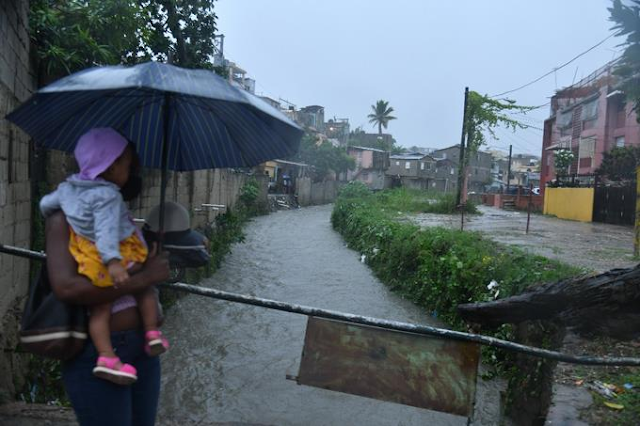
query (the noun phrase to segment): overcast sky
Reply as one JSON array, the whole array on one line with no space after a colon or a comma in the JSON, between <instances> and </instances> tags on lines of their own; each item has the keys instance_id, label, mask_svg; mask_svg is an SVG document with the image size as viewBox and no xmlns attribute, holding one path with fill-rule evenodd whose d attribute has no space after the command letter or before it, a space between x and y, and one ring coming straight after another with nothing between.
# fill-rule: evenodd
<instances>
[{"instance_id":1,"label":"overcast sky","mask_svg":"<svg viewBox=\"0 0 640 426\"><path fill-rule=\"evenodd\" d=\"M352 129L361 125L368 132L378 131L366 120L372 105L380 98L389 101L398 119L391 122L388 129L402 146L446 147L460 142L464 86L490 96L518 87L548 72L611 35L608 8L611 0L461 0L457 1L411 0L219 0L216 4L219 31L225 35L224 57L241 65L256 82L256 93L277 99L282 97L300 107L315 104L325 106L325 117L349 118ZM618 54L622 40L615 36L571 64L533 85L508 95L524 106L545 104L555 91L589 74ZM514 134L509 131L499 130L500 141L488 141L491 148L505 149L512 143L515 152L540 154L543 132L528 128ZM547 106L529 114L525 120L539 128L550 112Z\"/></svg>"}]
</instances>

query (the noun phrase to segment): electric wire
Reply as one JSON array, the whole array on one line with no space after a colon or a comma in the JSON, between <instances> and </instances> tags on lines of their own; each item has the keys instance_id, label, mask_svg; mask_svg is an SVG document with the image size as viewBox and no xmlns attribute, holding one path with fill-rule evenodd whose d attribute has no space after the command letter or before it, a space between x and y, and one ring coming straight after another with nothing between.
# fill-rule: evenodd
<instances>
[{"instance_id":1,"label":"electric wire","mask_svg":"<svg viewBox=\"0 0 640 426\"><path fill-rule=\"evenodd\" d=\"M489 96L492 98L500 97L501 96L518 91L534 84L546 77L565 67L586 54L598 47L611 38L618 35L621 32L616 32L611 34L596 44L587 49L561 65L552 69L552 70L533 80L516 88L495 95Z\"/></svg>"}]
</instances>

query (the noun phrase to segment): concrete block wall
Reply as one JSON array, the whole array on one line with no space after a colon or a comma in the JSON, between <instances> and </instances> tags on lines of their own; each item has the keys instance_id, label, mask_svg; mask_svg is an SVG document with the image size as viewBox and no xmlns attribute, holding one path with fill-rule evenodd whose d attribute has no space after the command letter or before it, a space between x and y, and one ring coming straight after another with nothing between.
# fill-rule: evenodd
<instances>
[{"instance_id":1,"label":"concrete block wall","mask_svg":"<svg viewBox=\"0 0 640 426\"><path fill-rule=\"evenodd\" d=\"M166 196L166 200L177 202L187 208L192 218L192 227L201 227L214 220L217 215L222 214L225 210L214 211L210 209L202 208L202 204L222 204L233 210L237 205L238 199L242 188L250 177L243 173L237 173L230 169L215 169L180 173L169 172ZM160 203L160 172L156 170L144 170L143 175L143 190L139 198L131 203L132 214L136 217L144 218L148 215L151 209ZM267 203L267 179L262 179L261 184L262 190L259 196L262 202Z\"/></svg>"},{"instance_id":2,"label":"concrete block wall","mask_svg":"<svg viewBox=\"0 0 640 426\"><path fill-rule=\"evenodd\" d=\"M310 178L299 178L296 182L296 194L298 198L298 202L301 206L318 205L331 203L335 201L337 197L340 188L343 184L336 181L329 181L314 183L312 183Z\"/></svg>"},{"instance_id":3,"label":"concrete block wall","mask_svg":"<svg viewBox=\"0 0 640 426\"><path fill-rule=\"evenodd\" d=\"M29 163L29 137L2 118L29 97L35 89L35 79L31 73L29 61L28 8L28 0L1 0L0 5L0 75L0 243L29 248L31 239L31 193ZM21 373L25 368L26 358L11 351L17 346L18 317L27 292L29 280L29 262L21 258L0 254L0 350L0 401L10 399L15 395L16 389L20 387Z\"/></svg>"}]
</instances>

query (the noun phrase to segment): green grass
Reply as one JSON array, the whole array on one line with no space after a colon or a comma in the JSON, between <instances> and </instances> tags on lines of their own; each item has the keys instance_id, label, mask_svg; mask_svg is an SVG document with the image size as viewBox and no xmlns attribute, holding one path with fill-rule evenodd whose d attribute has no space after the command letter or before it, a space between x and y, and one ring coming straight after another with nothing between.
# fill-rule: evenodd
<instances>
[{"instance_id":1,"label":"green grass","mask_svg":"<svg viewBox=\"0 0 640 426\"><path fill-rule=\"evenodd\" d=\"M351 184L345 187L335 205L332 215L332 225L340 232L351 248L365 255L367 264L382 281L429 311L436 311L439 317L451 325L460 328L465 326L456 311L457 304L492 300L496 292L486 289L490 281L496 281L500 290L498 297L506 297L520 292L528 286L533 284L559 280L580 273L579 269L544 257L530 254L511 246L500 245L476 232L464 232L437 227L424 229L412 224L396 220L399 215L423 210L429 202L427 195L405 190L384 191L374 194L359 186Z\"/></svg>"}]
</instances>

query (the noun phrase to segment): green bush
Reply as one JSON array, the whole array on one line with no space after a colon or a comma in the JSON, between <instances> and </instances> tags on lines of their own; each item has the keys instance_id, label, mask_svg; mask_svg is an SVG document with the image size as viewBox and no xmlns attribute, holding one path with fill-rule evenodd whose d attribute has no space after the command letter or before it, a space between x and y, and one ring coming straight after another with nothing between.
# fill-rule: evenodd
<instances>
[{"instance_id":1,"label":"green bush","mask_svg":"<svg viewBox=\"0 0 640 426\"><path fill-rule=\"evenodd\" d=\"M341 193L335 205L331 219L334 228L341 233L351 248L365 255L366 262L383 282L430 312L436 312L439 317L455 328L462 329L464 325L456 311L457 305L470 302L485 301L517 294L529 285L561 279L579 273L579 269L539 256L528 254L516 248L500 245L474 232L464 232L437 227L424 229L412 224L395 220L399 213L406 213L395 202L399 201L403 207L417 208L421 201L408 202L407 193L400 190L357 196L358 188L346 193ZM498 286L488 289L488 285L495 281Z\"/></svg>"}]
</instances>

